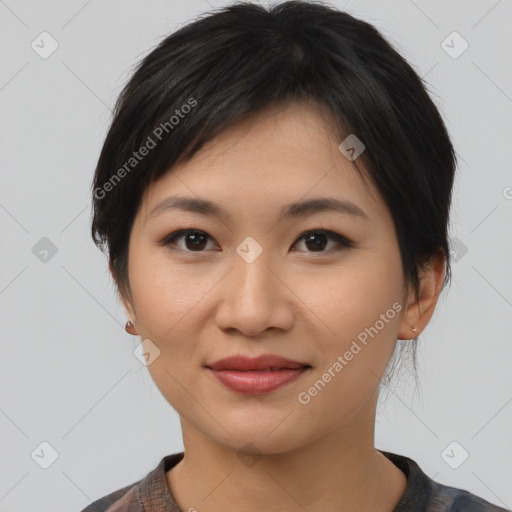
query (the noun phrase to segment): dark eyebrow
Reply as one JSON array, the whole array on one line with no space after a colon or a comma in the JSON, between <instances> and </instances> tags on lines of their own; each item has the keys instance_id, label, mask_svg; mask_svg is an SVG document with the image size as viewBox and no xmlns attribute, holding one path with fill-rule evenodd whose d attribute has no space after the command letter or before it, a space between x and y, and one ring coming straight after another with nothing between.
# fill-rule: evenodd
<instances>
[{"instance_id":1,"label":"dark eyebrow","mask_svg":"<svg viewBox=\"0 0 512 512\"><path fill-rule=\"evenodd\" d=\"M282 208L279 220L291 217L298 217L321 212L329 212L331 211L360 217L368 221L368 216L360 207L348 200L331 197L327 197L325 198L315 198L301 202L291 203Z\"/></svg>"},{"instance_id":2,"label":"dark eyebrow","mask_svg":"<svg viewBox=\"0 0 512 512\"><path fill-rule=\"evenodd\" d=\"M332 211L355 216L368 220L367 214L358 206L346 199L342 199L331 197L316 198L300 202L292 203L282 206L278 221L288 218L295 218L305 216L309 214ZM146 220L159 214L167 211L176 209L208 216L215 216L229 220L234 216L222 207L208 200L189 197L177 196L166 198L166 199L156 204L147 215Z\"/></svg>"}]
</instances>

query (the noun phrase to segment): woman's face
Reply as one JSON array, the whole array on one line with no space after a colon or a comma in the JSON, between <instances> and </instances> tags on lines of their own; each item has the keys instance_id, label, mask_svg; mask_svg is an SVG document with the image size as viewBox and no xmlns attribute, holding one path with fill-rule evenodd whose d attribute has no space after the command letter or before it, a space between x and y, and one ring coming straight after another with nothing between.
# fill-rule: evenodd
<instances>
[{"instance_id":1,"label":"woman's face","mask_svg":"<svg viewBox=\"0 0 512 512\"><path fill-rule=\"evenodd\" d=\"M262 111L248 121L224 132L191 160L161 178L146 191L132 229L129 247L129 278L134 303L127 306L142 340L151 339L153 355L149 370L160 392L191 428L228 447L238 449L250 441L263 453L281 453L304 446L338 429L351 429L372 422L379 383L394 349L402 320L403 273L395 230L388 208L372 184L368 190L320 115L306 106L293 104L283 109ZM255 356L273 354L310 365L294 381L267 393L251 394L230 389L216 379L206 365L233 355ZM152 210L164 200L175 196L212 202L218 210L216 214L173 208ZM285 206L314 199L335 199L346 203L340 210L295 208L289 216ZM162 244L172 233L182 229L194 231ZM319 230L327 230L350 241L348 246ZM161 353L155 359L155 345Z\"/></svg>"}]
</instances>

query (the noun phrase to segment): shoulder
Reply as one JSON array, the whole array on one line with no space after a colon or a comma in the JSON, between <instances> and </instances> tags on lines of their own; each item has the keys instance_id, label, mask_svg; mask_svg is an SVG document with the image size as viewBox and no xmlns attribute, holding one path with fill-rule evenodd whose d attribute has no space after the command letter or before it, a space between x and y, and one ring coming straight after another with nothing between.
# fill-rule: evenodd
<instances>
[{"instance_id":1,"label":"shoulder","mask_svg":"<svg viewBox=\"0 0 512 512\"><path fill-rule=\"evenodd\" d=\"M163 457L157 466L142 479L114 491L100 498L93 502L80 512L141 512L157 510L169 510L169 512L177 512L179 509L168 487L165 476L166 472L179 462L184 456L183 452L173 454Z\"/></svg>"},{"instance_id":2,"label":"shoulder","mask_svg":"<svg viewBox=\"0 0 512 512\"><path fill-rule=\"evenodd\" d=\"M433 483L432 487L433 491L431 500L433 512L444 510L451 512L510 512L509 510L489 502L478 496L464 489L456 488L432 481Z\"/></svg>"},{"instance_id":3,"label":"shoulder","mask_svg":"<svg viewBox=\"0 0 512 512\"><path fill-rule=\"evenodd\" d=\"M511 511L489 502L478 496L464 489L449 486L435 481L426 475L415 461L405 456L379 450L384 455L407 475L407 486L404 494L393 512L408 512L412 510L419 512L510 512Z\"/></svg>"},{"instance_id":4,"label":"shoulder","mask_svg":"<svg viewBox=\"0 0 512 512\"><path fill-rule=\"evenodd\" d=\"M85 508L80 512L118 512L131 511L135 512L144 510L140 501L139 489L142 479L134 484L128 485L98 499Z\"/></svg>"}]
</instances>

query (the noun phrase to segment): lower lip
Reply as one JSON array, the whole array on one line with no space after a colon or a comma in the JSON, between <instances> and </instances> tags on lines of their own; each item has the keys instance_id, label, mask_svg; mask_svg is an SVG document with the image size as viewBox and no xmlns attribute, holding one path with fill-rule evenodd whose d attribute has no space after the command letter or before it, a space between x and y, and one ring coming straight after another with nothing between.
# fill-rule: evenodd
<instances>
[{"instance_id":1,"label":"lower lip","mask_svg":"<svg viewBox=\"0 0 512 512\"><path fill-rule=\"evenodd\" d=\"M210 372L223 384L234 391L247 394L262 394L270 392L294 381L300 377L309 368L303 367L295 369L284 369L273 371L256 371L214 370L210 369Z\"/></svg>"}]
</instances>

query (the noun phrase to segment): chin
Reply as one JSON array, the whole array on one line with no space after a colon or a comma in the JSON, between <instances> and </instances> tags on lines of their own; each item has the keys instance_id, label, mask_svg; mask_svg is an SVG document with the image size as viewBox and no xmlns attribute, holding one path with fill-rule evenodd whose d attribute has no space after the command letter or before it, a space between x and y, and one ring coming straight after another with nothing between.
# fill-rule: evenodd
<instances>
[{"instance_id":1,"label":"chin","mask_svg":"<svg viewBox=\"0 0 512 512\"><path fill-rule=\"evenodd\" d=\"M255 455L260 454L280 454L289 452L308 444L309 439L304 439L303 433L297 431L290 422L282 422L282 418L278 421L253 421L250 426L230 423L224 423L224 426L231 435L227 434L223 429L217 430L216 435L209 435L221 444L236 452L250 453Z\"/></svg>"}]
</instances>

